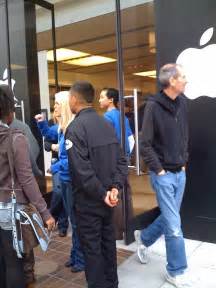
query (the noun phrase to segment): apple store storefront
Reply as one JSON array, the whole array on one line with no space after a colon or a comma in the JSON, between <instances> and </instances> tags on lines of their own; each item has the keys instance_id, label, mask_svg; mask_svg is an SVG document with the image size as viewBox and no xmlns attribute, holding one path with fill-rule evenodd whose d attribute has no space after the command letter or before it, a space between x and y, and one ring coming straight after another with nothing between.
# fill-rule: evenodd
<instances>
[{"instance_id":1,"label":"apple store storefront","mask_svg":"<svg viewBox=\"0 0 216 288\"><path fill-rule=\"evenodd\" d=\"M80 79L89 81L95 86L96 96L94 105L99 114L103 114L99 107L98 98L102 87L114 87L119 89L121 115L127 114L136 140L136 148L132 156L129 171L129 182L131 187L132 207L128 202L128 189L123 192L123 225L126 244L133 240L132 230L146 226L158 215L157 202L149 181L148 171L139 155L139 132L147 96L157 91L157 71L164 63L177 62L184 66L188 82L186 93L189 105L189 131L190 135L189 152L189 160L187 168L187 184L181 212L183 229L187 238L216 242L216 130L213 123L216 122L216 84L215 78L216 70L216 0L133 0L102 0L82 1L82 5L74 1L14 0L0 0L0 83L10 83L17 99L16 117L29 124L41 147L41 154L38 160L39 167L44 171L48 168L50 156L43 152L43 142L34 121L34 115L43 110L49 119L53 108L55 91L67 90L74 81ZM44 172L44 176L37 179L46 199L52 189L50 177ZM124 117L122 117L122 134L124 134Z\"/></svg>"}]
</instances>

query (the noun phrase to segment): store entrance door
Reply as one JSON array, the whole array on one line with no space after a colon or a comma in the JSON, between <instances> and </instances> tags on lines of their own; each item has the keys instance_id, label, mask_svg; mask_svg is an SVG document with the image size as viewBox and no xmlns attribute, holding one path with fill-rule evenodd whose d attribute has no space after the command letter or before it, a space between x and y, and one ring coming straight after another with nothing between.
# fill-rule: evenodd
<instances>
[{"instance_id":1,"label":"store entrance door","mask_svg":"<svg viewBox=\"0 0 216 288\"><path fill-rule=\"evenodd\" d=\"M45 1L11 0L0 0L0 77L0 83L4 83L10 85L14 92L16 103L16 117L29 125L39 144L42 148L42 139L40 133L37 128L34 119L34 115L40 113L41 109L41 101L40 92L44 90L40 88L45 86L43 82L46 77L40 77L39 63L37 47L37 28L38 30L37 15L39 9L47 9L50 13L50 21L53 33L52 34L52 48L55 52L55 41L54 10L54 6ZM44 171L43 148L37 162L40 170ZM45 178L41 176L40 183L41 192L46 192L45 185ZM56 87L57 85L57 66L55 65L55 69ZM47 82L47 90L49 94L48 85L48 79ZM49 110L49 106L45 108Z\"/></svg>"}]
</instances>

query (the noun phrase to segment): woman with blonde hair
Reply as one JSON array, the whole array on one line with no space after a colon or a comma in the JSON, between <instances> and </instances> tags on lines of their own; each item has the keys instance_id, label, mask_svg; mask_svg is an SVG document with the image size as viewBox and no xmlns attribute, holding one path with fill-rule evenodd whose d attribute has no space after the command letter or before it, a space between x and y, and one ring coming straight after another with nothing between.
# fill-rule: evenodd
<instances>
[{"instance_id":1,"label":"woman with blonde hair","mask_svg":"<svg viewBox=\"0 0 216 288\"><path fill-rule=\"evenodd\" d=\"M73 201L73 194L71 182L71 177L68 165L68 157L65 144L65 139L64 135L67 128L71 121L73 120L74 116L71 112L69 105L69 91L62 91L55 94L55 101L54 110L56 117L59 117L59 126L58 131L54 131L49 127L47 122L42 114L35 115L36 122L43 136L52 141L53 140L58 139L58 151L59 161L51 166L51 173L55 174L57 170L59 172L60 182L63 199L64 204L70 218L71 223L73 231L72 242L72 247L71 251L70 260L66 262L66 266L71 268L71 272L78 272L84 270L84 261L77 234L74 212Z\"/></svg>"},{"instance_id":2,"label":"woman with blonde hair","mask_svg":"<svg viewBox=\"0 0 216 288\"><path fill-rule=\"evenodd\" d=\"M66 237L69 224L68 219L68 215L63 201L63 197L61 189L59 171L58 172L57 169L52 174L52 195L50 205L50 211L53 216L54 216L57 223L58 233L59 237ZM45 137L44 142L44 148L47 152L51 152L51 166L55 165L59 162L58 149L59 145L58 144L58 139L52 140L52 141L48 138ZM54 130L56 135L58 134L59 124L60 117L58 112L54 111L52 117L48 122L48 124L50 128L50 130ZM51 168L48 169L49 173L51 173Z\"/></svg>"}]
</instances>

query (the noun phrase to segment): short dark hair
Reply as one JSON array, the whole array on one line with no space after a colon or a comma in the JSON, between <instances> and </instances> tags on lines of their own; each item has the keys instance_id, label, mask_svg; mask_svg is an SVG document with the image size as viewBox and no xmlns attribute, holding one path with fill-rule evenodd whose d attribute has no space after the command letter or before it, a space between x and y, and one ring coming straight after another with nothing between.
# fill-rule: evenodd
<instances>
[{"instance_id":1,"label":"short dark hair","mask_svg":"<svg viewBox=\"0 0 216 288\"><path fill-rule=\"evenodd\" d=\"M81 95L81 100L83 100L87 103L93 103L95 95L95 90L92 84L86 81L77 81L71 86L70 90L72 93L72 91L76 92L80 97Z\"/></svg>"},{"instance_id":2,"label":"short dark hair","mask_svg":"<svg viewBox=\"0 0 216 288\"><path fill-rule=\"evenodd\" d=\"M4 84L0 85L0 118L1 120L8 116L11 112L14 112L15 101L14 100L14 94L10 87L7 85Z\"/></svg>"},{"instance_id":3,"label":"short dark hair","mask_svg":"<svg viewBox=\"0 0 216 288\"><path fill-rule=\"evenodd\" d=\"M106 95L108 99L113 99L113 104L117 107L119 100L119 91L117 89L113 88L105 88L107 87L104 88L101 90L106 92Z\"/></svg>"}]
</instances>

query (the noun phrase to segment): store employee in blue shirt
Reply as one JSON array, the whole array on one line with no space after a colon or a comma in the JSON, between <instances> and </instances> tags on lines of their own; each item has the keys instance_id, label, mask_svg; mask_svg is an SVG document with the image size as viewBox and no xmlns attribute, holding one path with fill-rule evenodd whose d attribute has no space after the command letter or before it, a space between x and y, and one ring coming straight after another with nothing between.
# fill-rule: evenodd
<instances>
[{"instance_id":1,"label":"store employee in blue shirt","mask_svg":"<svg viewBox=\"0 0 216 288\"><path fill-rule=\"evenodd\" d=\"M106 109L104 116L107 121L111 123L115 130L117 138L118 138L119 142L121 142L121 131L120 116L120 112L118 108L119 97L119 93L117 89L113 88L104 88L101 92L99 101L100 105L101 108ZM134 145L134 137L130 127L128 118L125 115L125 137L126 153L128 157L131 153L133 149Z\"/></svg>"}]
</instances>

